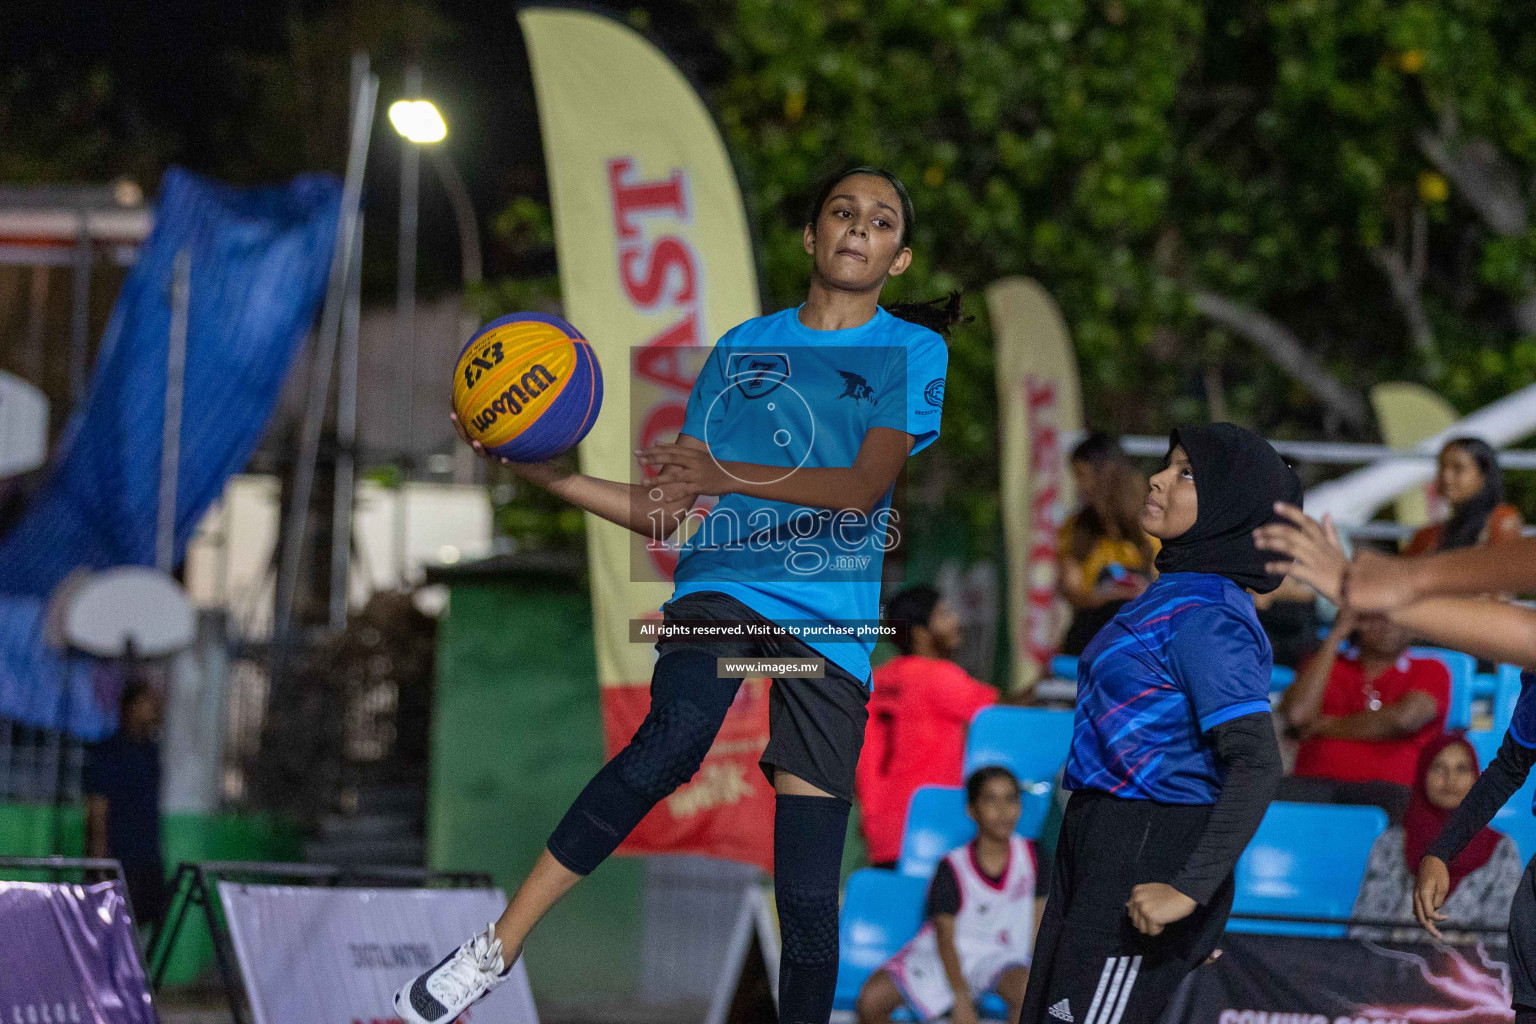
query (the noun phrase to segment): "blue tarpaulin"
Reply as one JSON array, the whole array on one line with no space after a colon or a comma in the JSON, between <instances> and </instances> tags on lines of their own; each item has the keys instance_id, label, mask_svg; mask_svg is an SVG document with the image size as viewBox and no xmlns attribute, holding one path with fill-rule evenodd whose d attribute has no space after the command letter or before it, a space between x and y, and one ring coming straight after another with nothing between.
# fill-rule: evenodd
<instances>
[{"instance_id":1,"label":"blue tarpaulin","mask_svg":"<svg viewBox=\"0 0 1536 1024\"><path fill-rule=\"evenodd\" d=\"M328 175L305 175L280 188L231 188L176 168L162 180L153 231L123 286L104 337L87 400L70 417L47 483L15 528L0 541L0 714L46 728L58 726L61 707L69 707L67 729L92 738L115 718L115 708L99 709L92 701L62 700L67 677L89 677L74 658L43 649L40 605L72 570L154 563L173 265L178 250L191 251L190 299L175 527L175 557L179 565L192 532L231 474L242 469L261 439L296 351L313 323L327 283L342 192L340 181Z\"/></svg>"}]
</instances>

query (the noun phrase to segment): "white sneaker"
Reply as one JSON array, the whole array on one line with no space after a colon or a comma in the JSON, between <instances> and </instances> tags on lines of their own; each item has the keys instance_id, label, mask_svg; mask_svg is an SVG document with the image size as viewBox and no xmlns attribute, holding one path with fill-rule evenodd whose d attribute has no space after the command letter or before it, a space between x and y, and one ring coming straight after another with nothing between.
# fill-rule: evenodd
<instances>
[{"instance_id":1,"label":"white sneaker","mask_svg":"<svg viewBox=\"0 0 1536 1024\"><path fill-rule=\"evenodd\" d=\"M395 1012L408 1024L450 1024L466 1009L505 980L508 970L503 962L500 940L495 938L493 925L488 925L485 931L477 934L438 964L409 982L396 993L393 1001Z\"/></svg>"}]
</instances>

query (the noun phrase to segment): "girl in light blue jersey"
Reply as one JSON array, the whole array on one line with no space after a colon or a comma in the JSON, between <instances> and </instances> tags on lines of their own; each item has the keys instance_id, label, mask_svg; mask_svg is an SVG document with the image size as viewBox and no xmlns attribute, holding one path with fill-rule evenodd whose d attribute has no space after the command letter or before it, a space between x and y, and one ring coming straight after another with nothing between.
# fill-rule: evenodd
<instances>
[{"instance_id":1,"label":"girl in light blue jersey","mask_svg":"<svg viewBox=\"0 0 1536 1024\"><path fill-rule=\"evenodd\" d=\"M770 739L760 761L777 794L774 827L775 886L783 943L779 975L779 1020L796 1024L826 1024L838 973L838 874L864 727L873 638L856 627L877 622L881 563L894 522L889 497L906 458L938 437L948 355L941 333L958 320L958 299L882 310L877 301L885 281L911 264L912 204L898 178L880 169L857 168L830 179L817 196L802 238L813 268L805 304L743 323L720 339L695 383L679 439L636 454L652 477L639 485L597 479L547 463L513 465L516 472L581 508L657 541L671 537L701 495L720 499L681 548L674 597L662 610L667 622L732 621L793 631L770 639L662 640L651 684L651 709L630 743L603 768L576 800L499 920L397 993L394 1008L410 1024L445 1024L499 983L532 929L554 903L611 853L653 806L695 775L734 698L741 679L718 677L717 658L822 658L824 677L776 678L770 692Z\"/></svg>"}]
</instances>

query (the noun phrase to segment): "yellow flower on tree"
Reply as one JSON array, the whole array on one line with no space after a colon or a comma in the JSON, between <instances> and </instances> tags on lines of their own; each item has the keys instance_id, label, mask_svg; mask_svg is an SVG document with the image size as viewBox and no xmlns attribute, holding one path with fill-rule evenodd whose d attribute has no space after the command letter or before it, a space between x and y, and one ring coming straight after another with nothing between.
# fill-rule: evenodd
<instances>
[{"instance_id":1,"label":"yellow flower on tree","mask_svg":"<svg viewBox=\"0 0 1536 1024\"><path fill-rule=\"evenodd\" d=\"M787 93L784 103L784 117L791 122L796 122L803 116L806 105L806 95L803 89L797 89Z\"/></svg>"},{"instance_id":2,"label":"yellow flower on tree","mask_svg":"<svg viewBox=\"0 0 1536 1024\"><path fill-rule=\"evenodd\" d=\"M1449 195L1449 183L1442 175L1433 171L1422 171L1418 178L1418 189L1420 197L1426 203L1436 204L1445 202Z\"/></svg>"}]
</instances>

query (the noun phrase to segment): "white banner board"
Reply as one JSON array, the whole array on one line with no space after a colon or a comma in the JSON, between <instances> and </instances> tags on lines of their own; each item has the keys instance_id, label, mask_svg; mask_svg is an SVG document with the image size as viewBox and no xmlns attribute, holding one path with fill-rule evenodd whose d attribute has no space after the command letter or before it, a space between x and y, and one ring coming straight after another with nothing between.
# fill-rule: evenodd
<instances>
[{"instance_id":1,"label":"white banner board","mask_svg":"<svg viewBox=\"0 0 1536 1024\"><path fill-rule=\"evenodd\" d=\"M256 1024L346 1024L395 1018L391 1000L396 990L499 916L507 900L499 890L441 889L358 889L218 883L219 894ZM507 981L461 1018L477 1024L537 1024L537 1017L523 964L519 961Z\"/></svg>"}]
</instances>

